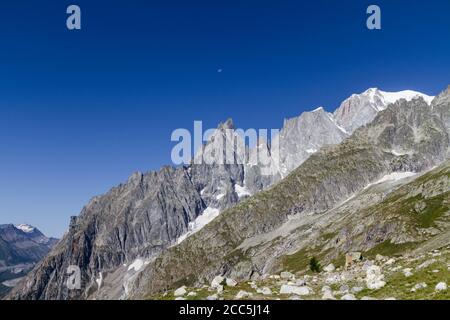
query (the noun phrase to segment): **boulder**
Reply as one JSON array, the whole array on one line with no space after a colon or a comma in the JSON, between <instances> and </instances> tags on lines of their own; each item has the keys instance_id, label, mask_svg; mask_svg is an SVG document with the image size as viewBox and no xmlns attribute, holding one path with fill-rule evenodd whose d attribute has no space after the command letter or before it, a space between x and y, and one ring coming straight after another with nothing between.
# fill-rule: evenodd
<instances>
[{"instance_id":1,"label":"boulder","mask_svg":"<svg viewBox=\"0 0 450 320\"><path fill-rule=\"evenodd\" d=\"M332 275L326 278L325 281L326 284L331 285L339 283L341 280L341 278L339 274L336 274Z\"/></svg>"},{"instance_id":2,"label":"boulder","mask_svg":"<svg viewBox=\"0 0 450 320\"><path fill-rule=\"evenodd\" d=\"M414 292L418 290L423 289L427 287L427 284L424 282L420 283L419 283L414 286L411 290L411 292Z\"/></svg>"},{"instance_id":3,"label":"boulder","mask_svg":"<svg viewBox=\"0 0 450 320\"><path fill-rule=\"evenodd\" d=\"M253 294L242 290L240 291L239 291L235 298L237 299L241 299L248 298L252 296L253 296Z\"/></svg>"},{"instance_id":4,"label":"boulder","mask_svg":"<svg viewBox=\"0 0 450 320\"><path fill-rule=\"evenodd\" d=\"M334 264L331 263L322 269L326 272L331 272L335 271L336 268L335 268Z\"/></svg>"},{"instance_id":5,"label":"boulder","mask_svg":"<svg viewBox=\"0 0 450 320\"><path fill-rule=\"evenodd\" d=\"M235 287L237 285L237 281L233 280L235 279L227 278L226 281L226 285L230 287Z\"/></svg>"},{"instance_id":6,"label":"boulder","mask_svg":"<svg viewBox=\"0 0 450 320\"><path fill-rule=\"evenodd\" d=\"M251 288L256 290L258 288L257 284L253 282L252 282L247 283L249 284Z\"/></svg>"},{"instance_id":7,"label":"boulder","mask_svg":"<svg viewBox=\"0 0 450 320\"><path fill-rule=\"evenodd\" d=\"M410 268L405 268L404 270L403 268L403 272L405 276L405 277L409 277L413 275L412 271L411 273L412 269Z\"/></svg>"},{"instance_id":8,"label":"boulder","mask_svg":"<svg viewBox=\"0 0 450 320\"><path fill-rule=\"evenodd\" d=\"M294 274L290 273L291 272L283 271L285 272L281 272L280 277L283 279L287 280L291 280L295 278Z\"/></svg>"},{"instance_id":9,"label":"boulder","mask_svg":"<svg viewBox=\"0 0 450 320\"><path fill-rule=\"evenodd\" d=\"M331 290L324 291L322 296L322 300L336 300L336 299L333 294Z\"/></svg>"},{"instance_id":10,"label":"boulder","mask_svg":"<svg viewBox=\"0 0 450 320\"><path fill-rule=\"evenodd\" d=\"M280 289L280 294L293 294L301 296L309 295L313 292L312 291L309 287L305 286L301 286L301 287L293 285L282 285Z\"/></svg>"},{"instance_id":11,"label":"boulder","mask_svg":"<svg viewBox=\"0 0 450 320\"><path fill-rule=\"evenodd\" d=\"M174 296L177 297L184 296L187 292L186 288L187 287L183 286L181 287L176 290L175 289Z\"/></svg>"},{"instance_id":12,"label":"boulder","mask_svg":"<svg viewBox=\"0 0 450 320\"><path fill-rule=\"evenodd\" d=\"M447 289L447 284L445 282L441 282L437 284L435 288L436 291L446 291Z\"/></svg>"},{"instance_id":13,"label":"boulder","mask_svg":"<svg viewBox=\"0 0 450 320\"><path fill-rule=\"evenodd\" d=\"M340 298L342 299L340 300L357 300L355 296L352 294L346 294Z\"/></svg>"},{"instance_id":14,"label":"boulder","mask_svg":"<svg viewBox=\"0 0 450 320\"><path fill-rule=\"evenodd\" d=\"M306 280L302 279L299 279L295 281L295 285L300 286L305 286L307 284Z\"/></svg>"},{"instance_id":15,"label":"boulder","mask_svg":"<svg viewBox=\"0 0 450 320\"><path fill-rule=\"evenodd\" d=\"M327 286L323 286L321 290L321 292L332 291L331 287Z\"/></svg>"},{"instance_id":16,"label":"boulder","mask_svg":"<svg viewBox=\"0 0 450 320\"><path fill-rule=\"evenodd\" d=\"M385 265L390 265L394 264L396 260L392 258L390 259L387 261L386 261Z\"/></svg>"},{"instance_id":17,"label":"boulder","mask_svg":"<svg viewBox=\"0 0 450 320\"><path fill-rule=\"evenodd\" d=\"M375 264L372 262L374 261L368 260L364 262L362 269L363 271L367 271L367 269L368 269Z\"/></svg>"},{"instance_id":18,"label":"boulder","mask_svg":"<svg viewBox=\"0 0 450 320\"><path fill-rule=\"evenodd\" d=\"M379 266L374 265L367 269L366 276L366 284L367 288L373 290L377 290L385 286L386 282L382 280L384 279L384 277Z\"/></svg>"},{"instance_id":19,"label":"boulder","mask_svg":"<svg viewBox=\"0 0 450 320\"><path fill-rule=\"evenodd\" d=\"M348 285L344 284L340 286L339 291L344 294L344 293L348 293L349 289L350 289Z\"/></svg>"},{"instance_id":20,"label":"boulder","mask_svg":"<svg viewBox=\"0 0 450 320\"><path fill-rule=\"evenodd\" d=\"M383 255L379 254L377 254L375 258L376 261L381 261L385 260L385 257Z\"/></svg>"},{"instance_id":21,"label":"boulder","mask_svg":"<svg viewBox=\"0 0 450 320\"><path fill-rule=\"evenodd\" d=\"M362 287L352 287L351 292L353 293L357 293L361 292L364 288Z\"/></svg>"},{"instance_id":22,"label":"boulder","mask_svg":"<svg viewBox=\"0 0 450 320\"><path fill-rule=\"evenodd\" d=\"M428 267L436 262L436 259L432 259L428 260L424 262L418 266L417 265L416 270L420 270Z\"/></svg>"},{"instance_id":23,"label":"boulder","mask_svg":"<svg viewBox=\"0 0 450 320\"><path fill-rule=\"evenodd\" d=\"M210 287L212 288L216 288L224 282L225 278L221 276L216 276L212 281Z\"/></svg>"},{"instance_id":24,"label":"boulder","mask_svg":"<svg viewBox=\"0 0 450 320\"><path fill-rule=\"evenodd\" d=\"M264 287L260 289L255 290L257 291L257 293L265 295L271 295L272 293L271 289L267 287Z\"/></svg>"}]
</instances>

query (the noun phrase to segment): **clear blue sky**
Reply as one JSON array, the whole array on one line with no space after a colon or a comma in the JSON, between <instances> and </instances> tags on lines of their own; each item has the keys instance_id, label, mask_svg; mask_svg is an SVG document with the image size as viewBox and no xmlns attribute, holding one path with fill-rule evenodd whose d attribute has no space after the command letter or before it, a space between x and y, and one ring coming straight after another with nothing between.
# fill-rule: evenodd
<instances>
[{"instance_id":1,"label":"clear blue sky","mask_svg":"<svg viewBox=\"0 0 450 320\"><path fill-rule=\"evenodd\" d=\"M193 120L203 120L206 127L215 127L219 121L232 117L240 128L280 128L284 117L291 117L321 105L332 111L347 96L374 86L387 90L413 89L435 95L450 83L450 1L413 1L261 0L160 0L156 1L110 0L35 1L7 0L0 2L0 223L31 223L50 235L59 236L67 229L69 215L77 215L90 198L125 180L132 172L152 170L170 162L170 133L177 128L192 128ZM65 29L66 6L77 3L82 9L82 30L73 32ZM370 31L365 28L366 9L369 4L379 4L382 10L382 31Z\"/></svg>"}]
</instances>

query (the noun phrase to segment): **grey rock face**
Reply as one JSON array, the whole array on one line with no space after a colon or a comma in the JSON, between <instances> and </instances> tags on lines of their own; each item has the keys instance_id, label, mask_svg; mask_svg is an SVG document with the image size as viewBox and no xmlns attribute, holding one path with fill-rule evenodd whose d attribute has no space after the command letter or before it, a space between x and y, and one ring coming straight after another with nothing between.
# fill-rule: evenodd
<instances>
[{"instance_id":1,"label":"grey rock face","mask_svg":"<svg viewBox=\"0 0 450 320\"><path fill-rule=\"evenodd\" d=\"M439 117L443 124L446 128L447 131L450 135L450 110L448 107L448 102L450 99L450 85L448 88L433 100L432 104L433 112Z\"/></svg>"},{"instance_id":2,"label":"grey rock face","mask_svg":"<svg viewBox=\"0 0 450 320\"><path fill-rule=\"evenodd\" d=\"M279 141L280 149L280 169L282 177L284 177L306 160L310 155L315 153L324 146L338 144L345 139L348 135L343 129L336 125L332 114L328 113L322 108L319 108L314 111L303 113L300 117L291 119L285 121L283 128L280 133Z\"/></svg>"},{"instance_id":3,"label":"grey rock face","mask_svg":"<svg viewBox=\"0 0 450 320\"><path fill-rule=\"evenodd\" d=\"M223 155L223 161L219 161L210 163L204 161L194 162L189 168L192 181L196 189L199 190L206 207L210 207L222 210L229 207L239 201L239 196L237 195L235 185L244 185L244 159L238 159L239 156L245 158L247 150L243 144L242 149L234 148L235 145L232 139L240 139L234 135L234 126L232 120L229 120L223 124L220 124L218 128L210 140L204 147L203 151L206 153L206 148L217 139L223 139L224 144L223 149L219 150ZM231 155L232 161L225 162L227 155ZM233 133L232 137L227 136L227 129L229 133Z\"/></svg>"}]
</instances>

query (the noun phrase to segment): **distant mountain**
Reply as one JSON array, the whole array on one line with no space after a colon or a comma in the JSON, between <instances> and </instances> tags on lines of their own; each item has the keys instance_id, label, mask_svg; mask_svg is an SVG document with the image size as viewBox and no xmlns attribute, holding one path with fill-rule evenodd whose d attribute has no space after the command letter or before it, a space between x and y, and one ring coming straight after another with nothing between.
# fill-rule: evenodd
<instances>
[{"instance_id":1,"label":"distant mountain","mask_svg":"<svg viewBox=\"0 0 450 320\"><path fill-rule=\"evenodd\" d=\"M38 262L48 253L58 240L54 238L48 238L35 227L25 224L16 225L10 224L0 225L0 295L6 292L17 283L18 279L22 277Z\"/></svg>"},{"instance_id":2,"label":"distant mountain","mask_svg":"<svg viewBox=\"0 0 450 320\"><path fill-rule=\"evenodd\" d=\"M343 102L337 110L333 114L337 124L351 134L356 129L371 122L379 112L386 109L388 105L400 100L403 99L410 101L415 98L422 98L429 106L434 98L435 97L411 90L407 90L396 92L388 92L382 91L377 88L371 88L360 94L354 94Z\"/></svg>"}]
</instances>

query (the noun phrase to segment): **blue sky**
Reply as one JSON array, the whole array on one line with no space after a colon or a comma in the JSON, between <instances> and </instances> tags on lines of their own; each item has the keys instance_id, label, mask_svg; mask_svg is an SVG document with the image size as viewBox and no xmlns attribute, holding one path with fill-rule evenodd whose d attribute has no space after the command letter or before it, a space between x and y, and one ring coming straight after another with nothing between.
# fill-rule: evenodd
<instances>
[{"instance_id":1,"label":"blue sky","mask_svg":"<svg viewBox=\"0 0 450 320\"><path fill-rule=\"evenodd\" d=\"M347 1L325 0L305 1L227 0L203 1L169 0L153 1L113 0L31 1L15 0L0 2L0 223L31 223L50 235L59 236L67 229L69 215L77 215L90 198L125 180L132 172L153 170L170 163L171 133L175 128L192 128L194 120L202 120L207 128L231 116L239 128L280 128L284 119L321 105L332 111L349 95L376 86L386 90L412 89L435 95L450 83L450 3L446 1ZM69 4L78 4L82 11L82 31L68 31L65 26L66 9ZM377 3L382 9L382 31L370 31L365 27L366 7Z\"/></svg>"}]
</instances>

